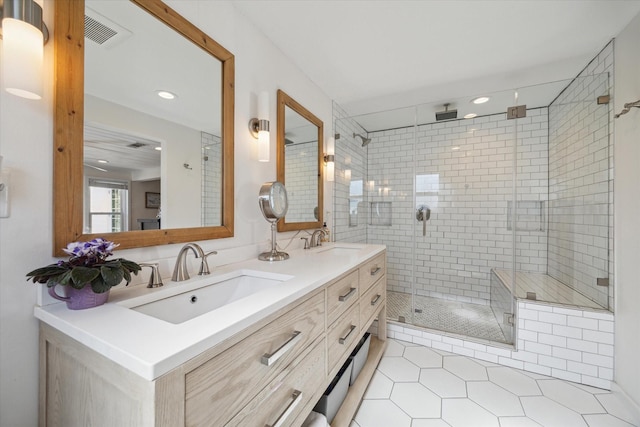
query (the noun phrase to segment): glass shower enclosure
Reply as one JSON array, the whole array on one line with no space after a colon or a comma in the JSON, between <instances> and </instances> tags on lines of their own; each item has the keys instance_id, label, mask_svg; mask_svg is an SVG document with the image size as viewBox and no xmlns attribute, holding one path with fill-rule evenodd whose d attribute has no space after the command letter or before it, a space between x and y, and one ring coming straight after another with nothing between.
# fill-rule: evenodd
<instances>
[{"instance_id":1,"label":"glass shower enclosure","mask_svg":"<svg viewBox=\"0 0 640 427\"><path fill-rule=\"evenodd\" d=\"M334 203L336 240L387 245L388 319L400 323L502 343L515 343L516 298L557 303L572 303L557 298L558 294L579 293L587 302L608 308L608 288L596 285L609 275L610 199L608 105L597 103L593 93L608 94L607 73L513 90L484 94L488 101L472 96L396 110L351 117L335 106L336 168ZM357 134L372 140L367 145Z\"/></svg>"}]
</instances>

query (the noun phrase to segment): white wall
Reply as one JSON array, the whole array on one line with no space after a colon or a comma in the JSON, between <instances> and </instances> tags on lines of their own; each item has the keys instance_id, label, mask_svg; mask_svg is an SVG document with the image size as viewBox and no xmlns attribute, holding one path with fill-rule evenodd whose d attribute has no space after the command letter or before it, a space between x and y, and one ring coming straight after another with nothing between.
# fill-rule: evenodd
<instances>
[{"instance_id":1,"label":"white wall","mask_svg":"<svg viewBox=\"0 0 640 427\"><path fill-rule=\"evenodd\" d=\"M640 130L640 109L635 109L614 121L615 131L614 155L615 175L614 221L615 225L615 273L616 307L615 338L616 346L614 379L640 409L640 366L637 361L640 350L640 283L640 193ZM615 81L614 108L616 113L621 111L624 103L640 100L640 51L637 44L640 39L640 15L639 13L615 40Z\"/></svg>"},{"instance_id":2,"label":"white wall","mask_svg":"<svg viewBox=\"0 0 640 427\"><path fill-rule=\"evenodd\" d=\"M38 324L31 312L38 299L35 285L25 282L25 274L33 269L54 261L51 255L52 229L52 111L53 99L52 80L53 47L51 41L45 48L45 92L42 100L35 102L15 97L3 91L0 95L0 154L4 156L3 166L12 170L11 218L0 219L0 426L31 427L37 425L38 407ZM258 113L256 93L266 90L270 93L272 129L276 128L276 89L283 89L323 121L327 129L331 129L332 106L330 99L300 71L267 39L254 29L229 1L208 2L175 0L169 4L231 51L236 58L235 135L235 237L201 243L206 250L219 250L219 255L209 261L213 267L236 256L252 257L266 247L270 233L268 223L262 218L256 199L261 183L276 179L275 158L275 132L272 138L271 161L265 164L257 162L256 142L248 133L247 122ZM177 255L180 245L121 251L118 255L138 261L146 261ZM54 0L45 1L45 19L51 31ZM163 276L170 274L168 261L161 265ZM325 206L330 206L331 195L326 194ZM292 245L299 245L297 238Z\"/></svg>"}]
</instances>

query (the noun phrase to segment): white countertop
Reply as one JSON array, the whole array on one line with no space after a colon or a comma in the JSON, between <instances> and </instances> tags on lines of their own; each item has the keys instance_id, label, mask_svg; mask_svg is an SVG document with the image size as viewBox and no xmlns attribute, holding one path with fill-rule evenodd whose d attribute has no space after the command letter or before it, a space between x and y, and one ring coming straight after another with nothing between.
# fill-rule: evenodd
<instances>
[{"instance_id":1,"label":"white countertop","mask_svg":"<svg viewBox=\"0 0 640 427\"><path fill-rule=\"evenodd\" d=\"M84 310L69 310L63 302L35 308L34 314L40 320L147 380L153 380L201 353L330 281L384 250L386 246L353 244L338 242L307 250L300 249L289 252L290 260L275 262L267 262L254 259L215 268L210 276L197 276L182 282L167 282L162 288L149 289L143 286L119 291L115 287L110 296L109 302L102 306ZM190 290L206 281L234 271L244 269L269 273L289 275L294 277L275 286L179 324L170 323L127 308L127 302L134 298L139 301L160 299ZM348 251L331 251L332 247L354 248Z\"/></svg>"}]
</instances>

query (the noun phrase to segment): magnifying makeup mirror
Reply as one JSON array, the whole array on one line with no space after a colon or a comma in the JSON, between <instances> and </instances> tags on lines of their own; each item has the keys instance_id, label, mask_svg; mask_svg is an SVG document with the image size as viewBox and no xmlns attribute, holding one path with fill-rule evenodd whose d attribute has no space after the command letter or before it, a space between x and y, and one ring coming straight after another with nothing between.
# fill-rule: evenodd
<instances>
[{"instance_id":1,"label":"magnifying makeup mirror","mask_svg":"<svg viewBox=\"0 0 640 427\"><path fill-rule=\"evenodd\" d=\"M259 260L268 261L281 261L290 258L287 253L277 251L276 244L276 225L279 220L284 217L288 209L288 202L286 189L284 185L277 181L272 182L268 182L262 185L259 192L258 202L263 215L267 221L271 223L271 231L272 235L271 240L272 244L271 251L266 252L259 254Z\"/></svg>"}]
</instances>

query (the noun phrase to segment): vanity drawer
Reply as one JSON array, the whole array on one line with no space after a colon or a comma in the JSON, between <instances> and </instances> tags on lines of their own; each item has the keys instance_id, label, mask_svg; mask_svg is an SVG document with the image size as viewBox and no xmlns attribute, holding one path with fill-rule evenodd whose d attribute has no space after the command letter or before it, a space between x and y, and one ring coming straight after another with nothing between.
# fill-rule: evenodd
<instances>
[{"instance_id":1,"label":"vanity drawer","mask_svg":"<svg viewBox=\"0 0 640 427\"><path fill-rule=\"evenodd\" d=\"M382 253L364 264L359 269L359 277L361 293L365 293L379 278L386 274L386 260L385 253Z\"/></svg>"},{"instance_id":2,"label":"vanity drawer","mask_svg":"<svg viewBox=\"0 0 640 427\"><path fill-rule=\"evenodd\" d=\"M381 277L369 291L365 294L363 296L360 301L360 322L363 328L367 328L367 323L370 319L380 308L386 298L386 277Z\"/></svg>"},{"instance_id":3,"label":"vanity drawer","mask_svg":"<svg viewBox=\"0 0 640 427\"><path fill-rule=\"evenodd\" d=\"M280 426L289 426L303 414L307 415L322 393L325 380L325 340L321 338L310 352L298 358L291 364L236 415L226 426L259 427L279 425Z\"/></svg>"},{"instance_id":4,"label":"vanity drawer","mask_svg":"<svg viewBox=\"0 0 640 427\"><path fill-rule=\"evenodd\" d=\"M357 270L356 270L327 287L327 301L328 323L330 325L358 300L359 296L359 275Z\"/></svg>"},{"instance_id":5,"label":"vanity drawer","mask_svg":"<svg viewBox=\"0 0 640 427\"><path fill-rule=\"evenodd\" d=\"M343 356L354 347L355 343L360 339L360 327L359 304L356 304L351 308L331 326L327 333L328 367L329 374L335 370L337 364L343 362L346 358Z\"/></svg>"},{"instance_id":6,"label":"vanity drawer","mask_svg":"<svg viewBox=\"0 0 640 427\"><path fill-rule=\"evenodd\" d=\"M270 382L289 364L323 333L324 329L325 308L324 293L321 291L288 312L187 374L185 380L186 395L185 416L187 426L214 425L222 425L232 418L253 396Z\"/></svg>"}]
</instances>

